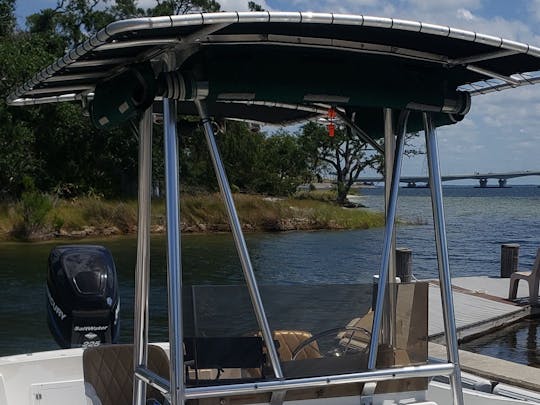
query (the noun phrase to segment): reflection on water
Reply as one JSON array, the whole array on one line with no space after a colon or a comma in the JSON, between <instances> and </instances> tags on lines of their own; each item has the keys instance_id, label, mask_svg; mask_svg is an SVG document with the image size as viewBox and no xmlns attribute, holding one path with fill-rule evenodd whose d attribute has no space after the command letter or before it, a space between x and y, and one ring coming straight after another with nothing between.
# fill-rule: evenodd
<instances>
[{"instance_id":1,"label":"reflection on water","mask_svg":"<svg viewBox=\"0 0 540 405\"><path fill-rule=\"evenodd\" d=\"M540 368L540 343L538 339L540 336L540 325L537 320L524 320L499 330L486 336L465 343L460 346L461 349L514 362L525 364L535 367Z\"/></svg>"}]
</instances>

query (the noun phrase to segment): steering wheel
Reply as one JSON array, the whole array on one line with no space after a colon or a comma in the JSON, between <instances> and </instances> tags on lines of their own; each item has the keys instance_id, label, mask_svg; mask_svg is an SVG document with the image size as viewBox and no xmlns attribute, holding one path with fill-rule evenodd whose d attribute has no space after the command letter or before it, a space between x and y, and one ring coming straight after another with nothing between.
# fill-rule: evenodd
<instances>
[{"instance_id":1,"label":"steering wheel","mask_svg":"<svg viewBox=\"0 0 540 405\"><path fill-rule=\"evenodd\" d=\"M371 331L361 327L349 326L344 327L340 327L332 328L324 330L301 342L292 350L292 360L295 360L297 355L309 345L314 342L323 337L330 335L335 335L341 332L351 332L349 336L342 339L348 339L345 345L342 346L341 350L338 355L344 355L348 350L355 333L353 332L361 332L368 336L371 341Z\"/></svg>"}]
</instances>

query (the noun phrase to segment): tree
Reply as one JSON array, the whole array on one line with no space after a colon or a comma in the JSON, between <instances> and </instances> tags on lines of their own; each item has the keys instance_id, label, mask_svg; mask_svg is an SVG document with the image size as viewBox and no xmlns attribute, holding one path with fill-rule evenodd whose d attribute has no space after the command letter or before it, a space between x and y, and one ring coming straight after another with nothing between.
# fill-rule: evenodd
<instances>
[{"instance_id":1,"label":"tree","mask_svg":"<svg viewBox=\"0 0 540 405\"><path fill-rule=\"evenodd\" d=\"M15 0L0 0L0 37L10 36L14 31L16 23L15 10Z\"/></svg>"},{"instance_id":2,"label":"tree","mask_svg":"<svg viewBox=\"0 0 540 405\"><path fill-rule=\"evenodd\" d=\"M65 43L65 47L72 47L82 42L88 37L96 33L102 28L114 20L114 16L105 6L106 0L57 0L57 5L54 9L49 7L27 17L27 25L31 33L39 33L62 39Z\"/></svg>"},{"instance_id":3,"label":"tree","mask_svg":"<svg viewBox=\"0 0 540 405\"><path fill-rule=\"evenodd\" d=\"M259 191L274 195L289 195L295 192L297 186L303 182L307 174L308 170L306 156L296 136L285 131L281 130L265 139L259 173L260 175L256 178L257 188Z\"/></svg>"},{"instance_id":4,"label":"tree","mask_svg":"<svg viewBox=\"0 0 540 405\"><path fill-rule=\"evenodd\" d=\"M262 7L262 6L253 1L249 1L248 3L248 7L250 11L265 11Z\"/></svg>"},{"instance_id":5,"label":"tree","mask_svg":"<svg viewBox=\"0 0 540 405\"><path fill-rule=\"evenodd\" d=\"M259 176L260 164L263 154L264 135L259 132L251 132L247 124L243 122L233 121L226 121L223 133L217 135L217 140L221 155L222 156L229 180L235 189L246 191L257 191L255 185L255 181Z\"/></svg>"},{"instance_id":6,"label":"tree","mask_svg":"<svg viewBox=\"0 0 540 405\"><path fill-rule=\"evenodd\" d=\"M137 149L138 140L129 127L108 131L95 130L83 115L80 105L75 104L61 104L22 109L12 108L8 110L18 115L27 114L26 119L16 121L22 124L26 136L18 135L17 152L24 146L28 155L32 152L33 159L18 159L29 166L21 172L33 178L38 188L45 191L57 190L65 195L81 194L95 192L112 197L124 194L133 194L136 185ZM219 4L213 0L161 0L154 9L145 10L139 7L136 0L57 0L56 7L43 10L28 17L27 26L30 32L24 34L33 41L39 42L40 48L36 55L46 54L48 59L36 65L22 58L13 65L20 67L25 79L16 78L16 84L20 83L64 53L66 48L75 45L116 19L143 16L181 13L197 9L208 11L219 11ZM156 175L161 176L163 158L160 144L154 152ZM12 162L18 154L13 153L13 159L9 156L0 160L0 169L4 159L7 166L15 167ZM201 168L200 175L193 177L208 181L207 168ZM19 186L9 188L8 193L20 194ZM14 142L1 144L11 147ZM34 115L30 117L28 111L32 111ZM12 66L10 61L5 68ZM27 75L26 64L30 70Z\"/></svg>"},{"instance_id":7,"label":"tree","mask_svg":"<svg viewBox=\"0 0 540 405\"><path fill-rule=\"evenodd\" d=\"M188 13L192 11L213 12L218 12L221 8L220 4L214 0L157 0L157 4L153 9L149 9L147 13L152 16L171 15L179 15Z\"/></svg>"},{"instance_id":8,"label":"tree","mask_svg":"<svg viewBox=\"0 0 540 405\"><path fill-rule=\"evenodd\" d=\"M45 39L39 37L35 37L27 33L14 31L10 32L4 31L4 35L0 36L0 193L5 197L21 195L23 178L28 177L32 178L36 177L42 163L35 154L35 133L31 125L39 118L39 108L28 108L24 109L8 107L5 100L11 90L16 86L21 84L39 69L51 62L55 57L48 52Z\"/></svg>"},{"instance_id":9,"label":"tree","mask_svg":"<svg viewBox=\"0 0 540 405\"><path fill-rule=\"evenodd\" d=\"M129 127L108 131L94 129L82 112L81 106L75 103L47 105L26 108L6 107L5 98L12 89L63 54L65 48L83 40L114 19L146 15L170 14L199 9L216 12L220 7L215 0L160 0L154 9L144 10L138 7L136 0L120 0L108 3L104 0L58 0L55 8L46 9L29 17L27 21L28 32L16 32L14 25L4 30L5 35L0 36L0 146L0 193L13 197L19 197L24 190L23 178L31 178L37 190L71 197L81 194L96 193L111 197L133 193L136 186L138 140ZM306 176L307 169L305 156L296 137L283 131L270 136L255 131L246 123L227 121L216 138L232 185L238 190L282 195L291 193ZM199 189L216 190L217 186L204 135L196 118L180 121L180 167L183 184ZM154 135L154 175L160 182L163 177L163 155L160 129ZM0 0L0 11L6 10L6 20L15 21L12 13L14 0ZM252 10L263 10L257 3L249 3Z\"/></svg>"},{"instance_id":10,"label":"tree","mask_svg":"<svg viewBox=\"0 0 540 405\"><path fill-rule=\"evenodd\" d=\"M336 128L335 133L333 137L329 136L327 129L322 125L312 122L310 122L303 126L300 136L300 142L307 154L310 167L312 171L320 176L331 171L336 176L337 190L337 194L336 201L340 204L345 204L347 201L347 195L352 185L357 179L362 171L368 167L373 167L378 161L376 155L368 152L368 145L359 138L348 128Z\"/></svg>"},{"instance_id":11,"label":"tree","mask_svg":"<svg viewBox=\"0 0 540 405\"><path fill-rule=\"evenodd\" d=\"M116 0L116 4L112 5L108 10L115 20L131 18L144 16L146 14L144 9L137 7L137 0Z\"/></svg>"}]
</instances>

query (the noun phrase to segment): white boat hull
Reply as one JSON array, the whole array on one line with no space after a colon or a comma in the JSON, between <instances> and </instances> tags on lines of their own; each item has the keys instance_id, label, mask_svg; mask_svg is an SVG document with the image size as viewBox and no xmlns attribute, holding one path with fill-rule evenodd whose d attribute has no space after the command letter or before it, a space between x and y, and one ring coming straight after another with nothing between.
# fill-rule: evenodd
<instances>
[{"instance_id":1,"label":"white boat hull","mask_svg":"<svg viewBox=\"0 0 540 405\"><path fill-rule=\"evenodd\" d=\"M83 349L78 348L9 356L0 358L0 405L88 405L92 403L85 395L84 390L82 358ZM465 404L478 405L508 405L529 404L533 403L520 400L468 389L464 389ZM427 403L452 404L451 391L449 385L438 382L431 382L427 394L421 393L414 393L417 399L428 401ZM290 404L329 404L344 405L361 403L361 399L357 397L341 397L286 402ZM389 404L398 402L403 396L392 398L387 395L381 395L374 398L373 403ZM168 344L160 344L165 349L168 353Z\"/></svg>"}]
</instances>

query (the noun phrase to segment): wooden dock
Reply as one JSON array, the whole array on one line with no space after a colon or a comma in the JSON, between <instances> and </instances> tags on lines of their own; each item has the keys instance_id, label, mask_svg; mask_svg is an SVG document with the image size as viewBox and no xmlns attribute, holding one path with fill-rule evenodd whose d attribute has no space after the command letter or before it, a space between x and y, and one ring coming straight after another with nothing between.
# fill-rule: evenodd
<instances>
[{"instance_id":1,"label":"wooden dock","mask_svg":"<svg viewBox=\"0 0 540 405\"><path fill-rule=\"evenodd\" d=\"M485 334L494 329L507 325L531 314L538 313L538 308L532 308L528 303L528 284L520 282L516 302L507 300L509 284L509 279L481 276L456 278L452 279L455 314L458 334L458 339L466 339ZM501 382L540 393L540 369L466 351L460 350L460 362L462 370L482 377L494 382ZM430 339L429 350L430 357L446 360L446 348L439 343L444 343L442 310L441 305L440 290L437 281L430 281L429 292L429 314L428 327Z\"/></svg>"},{"instance_id":2,"label":"wooden dock","mask_svg":"<svg viewBox=\"0 0 540 405\"><path fill-rule=\"evenodd\" d=\"M455 316L458 333L458 339L465 339L484 334L489 331L516 321L531 314L531 308L525 299L528 295L528 288L526 282L520 282L517 302L506 300L509 286L509 279L483 276L476 277L462 277L452 279ZM429 324L428 331L431 342L444 343L444 327L439 285L437 281L430 281L429 292Z\"/></svg>"}]
</instances>

